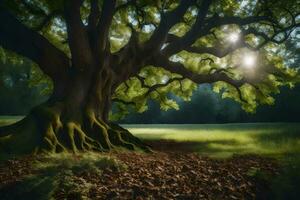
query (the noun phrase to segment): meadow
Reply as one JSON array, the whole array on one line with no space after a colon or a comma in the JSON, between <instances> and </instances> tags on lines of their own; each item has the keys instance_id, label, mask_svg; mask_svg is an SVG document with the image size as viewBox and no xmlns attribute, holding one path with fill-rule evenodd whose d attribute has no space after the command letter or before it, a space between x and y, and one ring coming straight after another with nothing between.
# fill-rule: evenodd
<instances>
[{"instance_id":1,"label":"meadow","mask_svg":"<svg viewBox=\"0 0 300 200\"><path fill-rule=\"evenodd\" d=\"M244 123L242 124L144 124L122 125L126 128L130 130L133 134L142 139L147 141L164 140L171 141L175 144L188 146L189 150L204 155L215 157L227 157L236 154L258 154L268 156L273 156L278 157L287 155L300 154L300 123Z\"/></svg>"},{"instance_id":2,"label":"meadow","mask_svg":"<svg viewBox=\"0 0 300 200\"><path fill-rule=\"evenodd\" d=\"M147 142L152 143L158 141L166 141L165 146L167 147L161 146L160 149L169 148L171 144L176 150L176 145L178 150L187 150L191 152L195 152L206 156L218 158L224 158L229 157L235 154L257 154L267 156L278 157L295 156L300 155L300 123L235 123L233 124L123 124L122 126L127 129L139 138ZM11 124L21 119L23 116L0 116L0 126Z\"/></svg>"}]
</instances>

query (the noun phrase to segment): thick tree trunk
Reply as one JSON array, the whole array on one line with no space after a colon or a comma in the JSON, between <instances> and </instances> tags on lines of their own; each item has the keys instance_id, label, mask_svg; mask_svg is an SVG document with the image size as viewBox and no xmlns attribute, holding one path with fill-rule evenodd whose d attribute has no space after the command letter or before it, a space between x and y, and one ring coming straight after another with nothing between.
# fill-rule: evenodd
<instances>
[{"instance_id":1,"label":"thick tree trunk","mask_svg":"<svg viewBox=\"0 0 300 200\"><path fill-rule=\"evenodd\" d=\"M133 149L141 149L145 151L149 151L148 147L122 127L109 122L108 116L111 106L111 97L115 86L126 78L119 78L132 73L125 65L122 73L117 73L112 69L117 67L113 57L110 51L109 38L109 30L113 17L116 1L104 1L101 17L97 11L97 4L93 4L93 13L90 17L89 32L83 23L81 17L80 10L83 0L65 1L63 10L68 36L68 41L71 54L71 60L65 54L49 43L47 39L23 25L9 12L1 10L0 14L2 21L9 22L10 26L0 26L0 44L4 47L22 55L36 62L40 67L54 82L54 90L50 99L45 103L33 109L25 119L11 126L0 128L0 154L3 150L14 154L35 152L88 151L107 151L119 148ZM97 27L92 19L98 16L100 17ZM121 63L127 63L130 58L124 62L118 62L120 68ZM130 60L131 66L137 64Z\"/></svg>"},{"instance_id":2,"label":"thick tree trunk","mask_svg":"<svg viewBox=\"0 0 300 200\"><path fill-rule=\"evenodd\" d=\"M125 148L124 149L150 151L150 149L141 141L126 130L119 126L109 122L108 115L110 108L111 90L112 82L111 75L106 72L99 78L91 78L82 74L74 75L70 78L70 82L65 87L66 92L63 96L61 92L54 91L52 97L45 103L34 108L28 116L18 123L8 127L4 127L0 128L0 152L3 151L14 154L18 154L34 152L57 152L70 151L74 152L83 151L107 151ZM57 88L61 91L61 87L57 87Z\"/></svg>"}]
</instances>

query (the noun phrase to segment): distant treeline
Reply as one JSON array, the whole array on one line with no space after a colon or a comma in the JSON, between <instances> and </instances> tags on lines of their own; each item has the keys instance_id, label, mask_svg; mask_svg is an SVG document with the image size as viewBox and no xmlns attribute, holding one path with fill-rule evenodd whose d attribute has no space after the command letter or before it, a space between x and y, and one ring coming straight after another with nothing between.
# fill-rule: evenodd
<instances>
[{"instance_id":1,"label":"distant treeline","mask_svg":"<svg viewBox=\"0 0 300 200\"><path fill-rule=\"evenodd\" d=\"M31 62L22 60L14 59L4 59L0 56L0 75L0 115L23 115L27 114L32 107L46 100L47 96L45 92L50 86L43 74L34 68Z\"/></svg>"},{"instance_id":2,"label":"distant treeline","mask_svg":"<svg viewBox=\"0 0 300 200\"><path fill-rule=\"evenodd\" d=\"M145 112L140 114L138 113L131 113L124 119L119 122L122 123L172 123L176 124L181 123L226 123L249 122L300 122L300 86L295 87L294 89L282 88L281 93L276 96L275 104L271 106L265 106L261 105L257 107L257 112L253 114L249 114L242 110L239 104L229 99L222 99L220 95L213 92L210 85L202 85L194 94L190 102L179 101L180 105L180 110L176 111L177 110L162 111L159 109L159 105L154 102L149 101L149 109Z\"/></svg>"}]
</instances>

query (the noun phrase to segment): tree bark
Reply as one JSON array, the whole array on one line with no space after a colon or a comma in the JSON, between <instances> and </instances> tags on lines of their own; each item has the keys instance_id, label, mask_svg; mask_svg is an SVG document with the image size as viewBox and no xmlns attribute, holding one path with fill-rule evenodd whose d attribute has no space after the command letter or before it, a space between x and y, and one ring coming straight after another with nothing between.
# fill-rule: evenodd
<instances>
[{"instance_id":1,"label":"tree bark","mask_svg":"<svg viewBox=\"0 0 300 200\"><path fill-rule=\"evenodd\" d=\"M11 126L0 128L0 151L13 154L24 154L34 152L54 152L56 153L66 151L76 152L83 151L113 151L119 149L124 149L150 151L149 147L122 127L112 123L107 119L111 104L111 98L113 79L112 73L104 70L100 77L96 76L93 78L84 73L74 72L70 75L70 80L65 87L67 92L61 96L57 96L58 93L54 93L47 102L34 108L29 115L19 122Z\"/></svg>"}]
</instances>

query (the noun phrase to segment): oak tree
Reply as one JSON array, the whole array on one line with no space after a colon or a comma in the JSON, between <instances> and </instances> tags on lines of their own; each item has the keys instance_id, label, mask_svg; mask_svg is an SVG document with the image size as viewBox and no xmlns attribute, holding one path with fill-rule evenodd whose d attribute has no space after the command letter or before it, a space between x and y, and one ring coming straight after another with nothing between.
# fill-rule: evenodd
<instances>
[{"instance_id":1,"label":"oak tree","mask_svg":"<svg viewBox=\"0 0 300 200\"><path fill-rule=\"evenodd\" d=\"M162 109L179 108L170 93L188 101L198 84L211 83L214 87L214 91L222 93L223 97L229 97L239 102L246 111L253 112L258 104L273 104L272 93L278 93L280 87L286 85L293 86L299 79L297 69L288 67L283 58L285 51L283 43L291 37L297 38L300 24L300 9L299 2L292 0L281 1L273 0L154 0L0 0L0 46L4 51L18 55L19 59L29 59L46 75L52 80L53 88L50 98L44 103L36 107L22 120L12 125L0 128L0 142L1 151L12 153L80 151L106 151L117 148L150 150L145 144L129 132L110 120L127 113L129 108L141 112L147 109L147 100L151 99L159 102Z\"/></svg>"}]
</instances>

